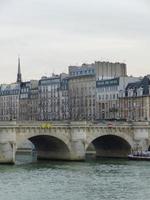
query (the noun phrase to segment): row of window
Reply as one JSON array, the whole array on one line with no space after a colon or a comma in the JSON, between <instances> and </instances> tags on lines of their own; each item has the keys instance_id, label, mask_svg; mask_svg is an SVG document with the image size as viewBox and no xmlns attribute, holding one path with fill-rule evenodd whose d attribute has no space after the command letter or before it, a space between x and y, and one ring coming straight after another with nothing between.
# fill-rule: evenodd
<instances>
[{"instance_id":1,"label":"row of window","mask_svg":"<svg viewBox=\"0 0 150 200\"><path fill-rule=\"evenodd\" d=\"M103 92L107 92L118 91L118 86L110 86L106 87L102 87L96 88L97 92L96 90L97 93Z\"/></svg>"},{"instance_id":2,"label":"row of window","mask_svg":"<svg viewBox=\"0 0 150 200\"><path fill-rule=\"evenodd\" d=\"M117 93L115 94L104 94L106 95L102 94L104 95L100 95L96 96L98 97L98 100L117 100L119 96L119 94Z\"/></svg>"},{"instance_id":3,"label":"row of window","mask_svg":"<svg viewBox=\"0 0 150 200\"><path fill-rule=\"evenodd\" d=\"M83 70L70 72L70 75L73 76L83 75L94 74L95 72L95 70L93 69L85 69Z\"/></svg>"}]
</instances>

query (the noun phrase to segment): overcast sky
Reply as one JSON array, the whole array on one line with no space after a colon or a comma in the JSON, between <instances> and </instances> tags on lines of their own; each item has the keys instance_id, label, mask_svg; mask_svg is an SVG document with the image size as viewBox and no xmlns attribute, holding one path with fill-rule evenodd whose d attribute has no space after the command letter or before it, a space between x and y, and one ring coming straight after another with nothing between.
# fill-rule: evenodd
<instances>
[{"instance_id":1,"label":"overcast sky","mask_svg":"<svg viewBox=\"0 0 150 200\"><path fill-rule=\"evenodd\" d=\"M24 80L37 79L44 75L48 76L53 72L58 73L62 72L67 72L68 65L79 65L83 63L91 63L98 60L115 62L117 61L126 63L128 68L128 73L136 76L150 74L150 5L149 0L63 0L0 0L0 83L7 82L12 82L16 80L17 64L17 55L21 56L21 69Z\"/></svg>"}]
</instances>

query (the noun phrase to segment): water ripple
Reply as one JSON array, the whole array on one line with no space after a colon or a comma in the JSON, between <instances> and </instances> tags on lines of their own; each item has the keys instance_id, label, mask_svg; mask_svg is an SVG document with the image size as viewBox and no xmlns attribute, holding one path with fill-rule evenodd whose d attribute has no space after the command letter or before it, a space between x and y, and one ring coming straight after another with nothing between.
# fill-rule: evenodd
<instances>
[{"instance_id":1,"label":"water ripple","mask_svg":"<svg viewBox=\"0 0 150 200\"><path fill-rule=\"evenodd\" d=\"M120 160L103 160L101 161L73 162L48 162L28 163L18 162L18 164L13 166L4 165L0 166L0 200L52 200L76 200L80 199L85 200L141 200L149 199L150 195L150 189L149 191L150 181L150 162L136 162Z\"/></svg>"}]
</instances>

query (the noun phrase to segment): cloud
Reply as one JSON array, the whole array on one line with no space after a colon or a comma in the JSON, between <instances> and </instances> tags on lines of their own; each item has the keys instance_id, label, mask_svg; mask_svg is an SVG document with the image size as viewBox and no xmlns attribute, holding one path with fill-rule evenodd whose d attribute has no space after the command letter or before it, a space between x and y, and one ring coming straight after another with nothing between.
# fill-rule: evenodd
<instances>
[{"instance_id":1,"label":"cloud","mask_svg":"<svg viewBox=\"0 0 150 200\"><path fill-rule=\"evenodd\" d=\"M10 7L7 7L6 11L9 13L9 16L4 19L2 18L4 22L3 23L11 24L20 26L24 25L27 29L27 26L38 27L50 29L62 30L70 34L87 34L96 36L103 35L108 36L112 35L125 37L129 36L131 37L135 37L135 34L142 35L149 35L150 29L147 25L149 23L150 15L146 8L144 3L140 0L125 1L115 0L95 0L91 1L85 0L80 1L78 0L57 0L53 1L43 0L44 1L38 0L28 0L24 1L14 0Z\"/></svg>"},{"instance_id":2,"label":"cloud","mask_svg":"<svg viewBox=\"0 0 150 200\"><path fill-rule=\"evenodd\" d=\"M24 73L25 79L34 77L36 78L42 75L43 71L50 73L56 65L56 71L59 72L65 69L68 65L84 61L92 62L101 58L111 59L115 61L120 61L125 60L128 62L130 74L131 73L136 71L133 66L141 67L142 63L141 59L144 59L144 68L142 65L142 73L147 73L147 68L150 64L148 52L150 51L149 47L150 41L150 26L148 26L150 20L149 5L150 5L148 0L128 0L124 1L116 0L48 0L6 0L0 2L0 54L2 58L0 64L1 72L0 79L8 81L14 77L15 77L17 62L16 64L18 52L22 57L22 66ZM10 70L10 75L7 74Z\"/></svg>"}]
</instances>

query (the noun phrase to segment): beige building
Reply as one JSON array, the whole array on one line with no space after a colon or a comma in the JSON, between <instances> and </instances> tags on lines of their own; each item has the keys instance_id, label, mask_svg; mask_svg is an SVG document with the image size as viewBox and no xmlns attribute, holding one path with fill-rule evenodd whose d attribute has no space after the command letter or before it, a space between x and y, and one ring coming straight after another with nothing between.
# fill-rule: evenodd
<instances>
[{"instance_id":1,"label":"beige building","mask_svg":"<svg viewBox=\"0 0 150 200\"><path fill-rule=\"evenodd\" d=\"M42 120L64 120L69 119L69 110L68 103L69 105L68 98L68 79L67 74L54 75L53 73L52 77L43 77L39 82L39 119Z\"/></svg>"},{"instance_id":2,"label":"beige building","mask_svg":"<svg viewBox=\"0 0 150 200\"><path fill-rule=\"evenodd\" d=\"M103 119L119 119L119 90L124 90L124 89L129 81L134 80L133 77L127 77L126 64L122 63L118 63L104 62L98 61L91 64L84 64L80 66L69 66L69 73L70 77L69 82L69 105L71 117L72 120L83 119L91 120L98 119L96 120Z\"/></svg>"},{"instance_id":3,"label":"beige building","mask_svg":"<svg viewBox=\"0 0 150 200\"><path fill-rule=\"evenodd\" d=\"M22 79L21 71L20 66L20 58L18 58L18 70L16 83L8 84L2 84L0 87L0 120L4 121L17 120L38 120L38 111L39 107L38 98L38 81L36 80L32 80L27 82L23 82Z\"/></svg>"},{"instance_id":4,"label":"beige building","mask_svg":"<svg viewBox=\"0 0 150 200\"><path fill-rule=\"evenodd\" d=\"M20 93L19 104L19 120L38 120L39 118L39 107L38 90L38 81L36 80L32 80L27 82L22 82L21 85Z\"/></svg>"},{"instance_id":5,"label":"beige building","mask_svg":"<svg viewBox=\"0 0 150 200\"><path fill-rule=\"evenodd\" d=\"M20 59L18 59L18 71L16 83L10 84L2 84L0 87L0 120L43 120L47 121L52 120L112 120L130 120L141 121L150 120L150 76L147 76L142 79L127 76L126 68L126 64L123 63L97 62L90 64L84 64L80 66L69 66L69 75L63 73L59 75L54 74L50 77L42 77L39 81L33 80L23 83L20 68Z\"/></svg>"},{"instance_id":6,"label":"beige building","mask_svg":"<svg viewBox=\"0 0 150 200\"><path fill-rule=\"evenodd\" d=\"M20 87L20 83L14 83L10 84L2 84L0 87L0 119L1 121L18 120L19 118L19 103Z\"/></svg>"},{"instance_id":7,"label":"beige building","mask_svg":"<svg viewBox=\"0 0 150 200\"><path fill-rule=\"evenodd\" d=\"M70 78L69 81L69 106L70 116L71 120L94 120L95 118L95 111L96 113L95 106L96 85L95 76L93 75L84 75L82 76L75 76Z\"/></svg>"},{"instance_id":8,"label":"beige building","mask_svg":"<svg viewBox=\"0 0 150 200\"><path fill-rule=\"evenodd\" d=\"M106 62L97 61L96 63L95 61L95 66L96 80L107 79L115 78L119 77L123 77L127 76L127 73L126 64L117 62L118 63Z\"/></svg>"},{"instance_id":9,"label":"beige building","mask_svg":"<svg viewBox=\"0 0 150 200\"><path fill-rule=\"evenodd\" d=\"M124 95L119 97L119 103L120 119L124 119L128 121L150 121L150 75L146 76L141 80L140 81L128 84L126 88L125 87Z\"/></svg>"},{"instance_id":10,"label":"beige building","mask_svg":"<svg viewBox=\"0 0 150 200\"><path fill-rule=\"evenodd\" d=\"M87 64L85 64L85 63L80 66L69 66L68 68L69 74L72 78L72 76L76 76L89 75L89 74L94 75L96 76L96 80L108 79L120 77L124 77L127 76L127 72L126 65L125 63L121 63L117 62L116 63L100 61L96 61L95 63Z\"/></svg>"},{"instance_id":11,"label":"beige building","mask_svg":"<svg viewBox=\"0 0 150 200\"><path fill-rule=\"evenodd\" d=\"M144 96L128 97L120 98L119 102L120 108L120 118L129 121L150 121L150 95L148 96Z\"/></svg>"},{"instance_id":12,"label":"beige building","mask_svg":"<svg viewBox=\"0 0 150 200\"><path fill-rule=\"evenodd\" d=\"M96 118L97 120L106 119L120 119L119 106L119 96L125 89L128 83L131 83L137 81L135 80L139 80L139 78L124 76L126 77L119 77L111 79L99 80L96 81Z\"/></svg>"}]
</instances>

